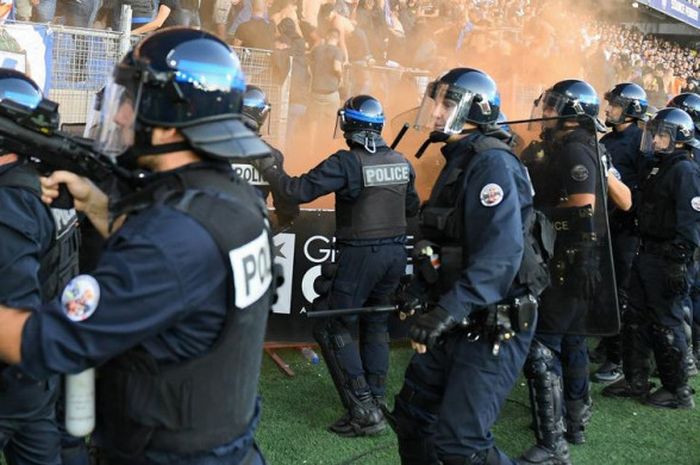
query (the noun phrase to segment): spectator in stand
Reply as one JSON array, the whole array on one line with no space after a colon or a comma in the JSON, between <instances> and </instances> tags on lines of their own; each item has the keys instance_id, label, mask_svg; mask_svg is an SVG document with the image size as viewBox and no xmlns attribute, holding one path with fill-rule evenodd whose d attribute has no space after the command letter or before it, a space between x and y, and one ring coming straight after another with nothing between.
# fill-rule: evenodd
<instances>
[{"instance_id":1,"label":"spectator in stand","mask_svg":"<svg viewBox=\"0 0 700 465\"><path fill-rule=\"evenodd\" d=\"M311 80L311 91L309 99L309 118L312 128L311 132L313 140L311 145L314 149L314 153L323 152L318 145L318 140L332 133L337 111L341 103L339 91L343 74L343 64L346 60L344 53L340 47L340 32L332 28L327 31L325 42L313 49L310 54Z\"/></svg>"},{"instance_id":2,"label":"spectator in stand","mask_svg":"<svg viewBox=\"0 0 700 465\"><path fill-rule=\"evenodd\" d=\"M32 21L36 22L45 23L53 21L56 11L56 0L31 0L32 7Z\"/></svg>"},{"instance_id":3,"label":"spectator in stand","mask_svg":"<svg viewBox=\"0 0 700 465\"><path fill-rule=\"evenodd\" d=\"M276 29L274 24L267 19L267 9L265 0L253 0L252 7L252 14L250 19L242 24L238 27L234 36L234 46L271 50L275 49L275 43Z\"/></svg>"},{"instance_id":4,"label":"spectator in stand","mask_svg":"<svg viewBox=\"0 0 700 465\"><path fill-rule=\"evenodd\" d=\"M180 8L178 0L161 0L158 5L157 12L153 15L134 18L132 15L132 22L131 31L132 35L149 33L163 27L166 20L170 17L172 12L176 11ZM156 11L155 9L151 11Z\"/></svg>"},{"instance_id":5,"label":"spectator in stand","mask_svg":"<svg viewBox=\"0 0 700 465\"><path fill-rule=\"evenodd\" d=\"M170 15L166 19L162 26L163 27L180 26L197 28L201 27L200 11L202 0L169 0L167 1L161 1L161 5L164 4L169 5L171 9Z\"/></svg>"},{"instance_id":6,"label":"spectator in stand","mask_svg":"<svg viewBox=\"0 0 700 465\"><path fill-rule=\"evenodd\" d=\"M303 146L298 138L302 133L298 126L307 109L308 99L308 86L310 79L310 75L307 62L305 41L299 34L293 21L287 17L280 21L278 28L280 35L279 41L286 46L285 50L292 59L290 85L289 106L286 133L287 146L292 148Z\"/></svg>"},{"instance_id":7,"label":"spectator in stand","mask_svg":"<svg viewBox=\"0 0 700 465\"><path fill-rule=\"evenodd\" d=\"M19 21L30 21L32 14L32 3L28 0L14 0L15 19Z\"/></svg>"}]
</instances>

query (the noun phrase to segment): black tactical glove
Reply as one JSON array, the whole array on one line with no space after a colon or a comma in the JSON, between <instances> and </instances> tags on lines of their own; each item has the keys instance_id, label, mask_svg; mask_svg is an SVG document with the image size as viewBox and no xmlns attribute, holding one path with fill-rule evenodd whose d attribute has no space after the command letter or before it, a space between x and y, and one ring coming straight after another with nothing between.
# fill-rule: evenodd
<instances>
[{"instance_id":1,"label":"black tactical glove","mask_svg":"<svg viewBox=\"0 0 700 465\"><path fill-rule=\"evenodd\" d=\"M270 155L252 160L250 163L253 166L265 177L268 170L281 170L281 165L278 159L272 153Z\"/></svg>"},{"instance_id":2,"label":"black tactical glove","mask_svg":"<svg viewBox=\"0 0 700 465\"><path fill-rule=\"evenodd\" d=\"M575 256L570 274L570 279L568 285L571 286L575 296L584 300L591 300L595 295L602 280L602 276L600 272L600 260L599 251L595 246L589 245L582 245L574 252Z\"/></svg>"},{"instance_id":3,"label":"black tactical glove","mask_svg":"<svg viewBox=\"0 0 700 465\"><path fill-rule=\"evenodd\" d=\"M394 300L398 307L399 315L400 319L403 320L412 315L419 309L424 306L427 298L426 293L420 281L414 276L410 275L402 276L399 286L394 295Z\"/></svg>"},{"instance_id":4,"label":"black tactical glove","mask_svg":"<svg viewBox=\"0 0 700 465\"><path fill-rule=\"evenodd\" d=\"M665 279L664 295L668 298L673 298L683 295L688 292L688 270L686 264L671 261L667 261L663 268Z\"/></svg>"},{"instance_id":5,"label":"black tactical glove","mask_svg":"<svg viewBox=\"0 0 700 465\"><path fill-rule=\"evenodd\" d=\"M410 338L417 343L432 347L441 335L458 325L458 321L454 319L450 313L440 307L435 307L434 309L422 314L415 318L409 330Z\"/></svg>"}]
</instances>

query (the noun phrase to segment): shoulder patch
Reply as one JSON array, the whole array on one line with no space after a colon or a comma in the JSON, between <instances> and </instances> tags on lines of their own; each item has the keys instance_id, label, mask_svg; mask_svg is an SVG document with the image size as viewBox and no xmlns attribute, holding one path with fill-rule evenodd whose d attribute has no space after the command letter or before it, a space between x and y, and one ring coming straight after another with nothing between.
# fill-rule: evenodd
<instances>
[{"instance_id":1,"label":"shoulder patch","mask_svg":"<svg viewBox=\"0 0 700 465\"><path fill-rule=\"evenodd\" d=\"M96 310L98 306L100 298L100 288L96 279L89 275L78 275L69 282L64 289L61 298L61 304L64 314L71 320L77 322L85 320L91 316Z\"/></svg>"},{"instance_id":2,"label":"shoulder patch","mask_svg":"<svg viewBox=\"0 0 700 465\"><path fill-rule=\"evenodd\" d=\"M700 196L696 196L691 199L691 206L695 211L699 211L700 213Z\"/></svg>"},{"instance_id":3,"label":"shoulder patch","mask_svg":"<svg viewBox=\"0 0 700 465\"><path fill-rule=\"evenodd\" d=\"M589 171L583 164L578 164L573 167L570 172L571 178L576 181L581 182L587 180L589 176Z\"/></svg>"},{"instance_id":4,"label":"shoulder patch","mask_svg":"<svg viewBox=\"0 0 700 465\"><path fill-rule=\"evenodd\" d=\"M242 309L256 302L268 289L272 280L272 259L269 236L267 230L263 230L262 234L255 239L229 252L229 256L234 278L235 296L235 307Z\"/></svg>"},{"instance_id":5,"label":"shoulder patch","mask_svg":"<svg viewBox=\"0 0 700 465\"><path fill-rule=\"evenodd\" d=\"M489 183L483 187L480 193L480 201L482 205L488 207L492 207L497 205L501 203L504 197L504 192L500 185L493 183Z\"/></svg>"}]
</instances>

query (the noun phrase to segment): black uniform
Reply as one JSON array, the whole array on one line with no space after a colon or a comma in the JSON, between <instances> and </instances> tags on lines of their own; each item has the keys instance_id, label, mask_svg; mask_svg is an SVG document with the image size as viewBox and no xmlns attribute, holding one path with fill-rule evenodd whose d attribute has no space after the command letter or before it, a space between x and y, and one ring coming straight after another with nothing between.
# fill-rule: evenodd
<instances>
[{"instance_id":1,"label":"black uniform","mask_svg":"<svg viewBox=\"0 0 700 465\"><path fill-rule=\"evenodd\" d=\"M700 169L689 157L688 151L684 150L672 154L655 157L642 179L638 209L641 248L632 268L629 287L629 307L624 317L623 332L623 366L626 380L630 387L640 392L648 392L649 356L653 348L663 386L670 392L678 393L681 398L693 400L687 384L687 368L684 361L688 346L683 327L684 317L683 302L687 297L687 287L675 289L669 286L668 274L674 271L687 274L687 266L691 264L694 250L700 245Z\"/></svg>"},{"instance_id":2,"label":"black uniform","mask_svg":"<svg viewBox=\"0 0 700 465\"><path fill-rule=\"evenodd\" d=\"M20 162L0 167L0 261L3 278L0 283L0 303L13 307L38 310L41 304L53 300L61 291L70 278L78 274L78 260L79 234L75 210L50 209L42 203L38 173L29 165ZM55 376L45 379L31 377L13 367L0 363L0 446L10 464L60 464L60 436L54 413L59 377Z\"/></svg>"},{"instance_id":3,"label":"black uniform","mask_svg":"<svg viewBox=\"0 0 700 465\"><path fill-rule=\"evenodd\" d=\"M336 242L339 255L336 272L328 296L328 307L333 308L353 308L369 305L388 304L406 268L406 217L416 215L419 205L419 199L414 187L415 174L410 164L402 155L386 146L379 136L374 135L376 153L371 153L359 143L349 142L350 149L336 152L309 172L299 177L289 177L280 170L268 169L264 173L275 193L304 203L335 191ZM370 434L384 428L379 411L373 404L372 397L382 400L384 396L389 353L388 314L372 314L360 316L360 351L352 341L351 330L359 318L351 316L321 322L314 330L314 336L318 341L345 408L363 423L374 425L361 433ZM360 434L340 421L335 432L342 435Z\"/></svg>"}]
</instances>

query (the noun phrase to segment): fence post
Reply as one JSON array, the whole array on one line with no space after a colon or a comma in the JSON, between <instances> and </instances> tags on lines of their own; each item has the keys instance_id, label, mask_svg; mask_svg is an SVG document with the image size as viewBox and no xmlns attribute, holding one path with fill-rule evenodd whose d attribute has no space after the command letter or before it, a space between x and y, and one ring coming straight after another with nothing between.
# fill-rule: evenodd
<instances>
[{"instance_id":1,"label":"fence post","mask_svg":"<svg viewBox=\"0 0 700 465\"><path fill-rule=\"evenodd\" d=\"M119 60L127 54L131 47L131 33L132 11L131 7L128 5L122 5L120 17L120 32L121 34L119 38Z\"/></svg>"}]
</instances>

